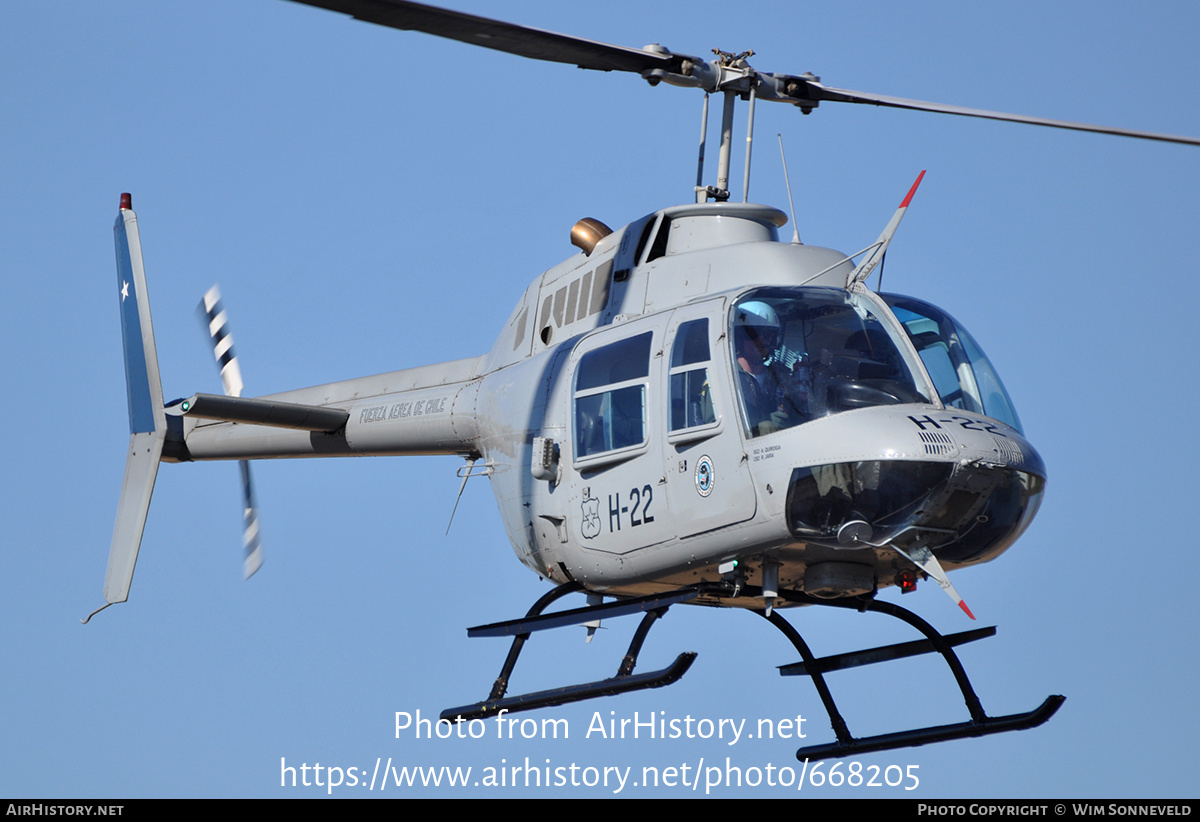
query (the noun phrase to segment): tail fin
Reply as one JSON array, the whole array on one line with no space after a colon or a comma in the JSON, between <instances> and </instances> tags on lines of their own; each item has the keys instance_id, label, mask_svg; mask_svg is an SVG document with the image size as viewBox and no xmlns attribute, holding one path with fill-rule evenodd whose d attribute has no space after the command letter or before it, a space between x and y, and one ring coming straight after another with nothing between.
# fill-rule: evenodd
<instances>
[{"instance_id":1,"label":"tail fin","mask_svg":"<svg viewBox=\"0 0 1200 822\"><path fill-rule=\"evenodd\" d=\"M96 613L109 605L127 600L159 464L166 436L166 421L136 216L131 207L131 196L126 193L121 196L120 211L114 227L118 281L130 425L130 442L104 587L105 605L88 616L85 623Z\"/></svg>"}]
</instances>

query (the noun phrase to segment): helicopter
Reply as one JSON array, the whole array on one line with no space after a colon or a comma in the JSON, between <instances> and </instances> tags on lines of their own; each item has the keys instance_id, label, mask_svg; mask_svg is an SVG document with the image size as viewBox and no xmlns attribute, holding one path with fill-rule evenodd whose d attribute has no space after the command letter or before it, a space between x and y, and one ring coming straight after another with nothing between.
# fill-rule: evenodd
<instances>
[{"instance_id":1,"label":"helicopter","mask_svg":"<svg viewBox=\"0 0 1200 822\"><path fill-rule=\"evenodd\" d=\"M158 461L350 455L448 454L469 460L462 477L489 476L509 537L522 562L557 585L553 598L584 590L592 601L587 608L539 617L551 599L540 600L527 618L475 631L516 635L512 660L531 631L634 613L647 614L620 672L612 680L541 694L507 698L499 682L484 702L447 711L448 718L526 709L671 682L684 674L691 657L653 674L632 674L638 651L653 620L679 602L758 609L784 632L783 606L818 604L872 609L876 590L929 577L957 596L945 573L996 557L1019 537L1040 504L1046 472L986 358L949 314L921 301L870 292L863 283L878 266L914 191L863 260L815 247L777 241L786 216L773 208L729 202L730 137L723 137L716 186L699 186L696 203L664 209L614 231L593 221L577 226L580 254L549 270L528 287L492 351L481 357L251 400L227 380L227 397L200 394L171 405L162 401L132 203L123 201L117 230L130 387L131 447L105 595L109 603L125 601ZM641 54L633 70L649 79L723 93L730 122L734 99L771 100L811 108L849 95L806 77L756 73L745 55L725 54L710 62L668 53L618 49ZM1008 730L1047 719L1062 699L1017 718L987 718L964 686L971 723L910 732L902 739L854 739L837 726L837 751L848 753ZM951 645L980 637L927 633L925 641L884 651L885 658L937 650L955 667ZM456 27L480 19L396 2L370 5ZM815 683L837 665L867 664L868 653L817 661L793 638ZM487 21L523 43L531 30ZM368 4L324 3L363 17ZM767 375L761 383L745 378L752 367ZM764 413L764 383L776 406ZM559 48L582 41L555 35ZM250 539L250 567L259 555Z\"/></svg>"}]
</instances>

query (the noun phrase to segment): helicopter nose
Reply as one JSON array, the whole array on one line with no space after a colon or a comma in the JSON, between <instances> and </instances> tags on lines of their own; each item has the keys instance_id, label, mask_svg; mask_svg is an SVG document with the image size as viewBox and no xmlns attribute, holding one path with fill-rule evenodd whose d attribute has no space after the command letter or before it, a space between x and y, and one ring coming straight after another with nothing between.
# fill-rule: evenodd
<instances>
[{"instance_id":1,"label":"helicopter nose","mask_svg":"<svg viewBox=\"0 0 1200 822\"><path fill-rule=\"evenodd\" d=\"M998 555L1017 539L1035 515L1044 491L1044 479L1027 471L981 464L886 460L866 460L794 469L787 499L788 526L795 539L836 548L867 546L894 547L905 550L923 546L935 551L941 561L955 563L980 562Z\"/></svg>"},{"instance_id":2,"label":"helicopter nose","mask_svg":"<svg viewBox=\"0 0 1200 822\"><path fill-rule=\"evenodd\" d=\"M999 555L1020 536L1036 514L1045 490L1045 469L1040 457L1023 437L985 417L955 413L896 414L894 409L885 417L846 419L859 434L849 440L850 431L840 431L840 442L855 442L854 459L832 459L792 470L786 508L790 532L798 540L837 549L871 546L905 551L925 547L934 551L940 561L961 564L981 562Z\"/></svg>"}]
</instances>

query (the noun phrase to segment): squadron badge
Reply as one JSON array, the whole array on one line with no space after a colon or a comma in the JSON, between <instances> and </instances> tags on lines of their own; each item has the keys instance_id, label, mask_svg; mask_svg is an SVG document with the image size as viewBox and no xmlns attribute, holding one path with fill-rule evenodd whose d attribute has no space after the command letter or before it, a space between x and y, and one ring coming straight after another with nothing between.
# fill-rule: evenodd
<instances>
[{"instance_id":1,"label":"squadron badge","mask_svg":"<svg viewBox=\"0 0 1200 822\"><path fill-rule=\"evenodd\" d=\"M601 528L601 521L599 509L600 502L598 498L590 498L590 490L589 488L581 504L582 512L581 532L585 538L591 539L599 535Z\"/></svg>"},{"instance_id":2,"label":"squadron badge","mask_svg":"<svg viewBox=\"0 0 1200 822\"><path fill-rule=\"evenodd\" d=\"M695 473L695 482L698 493L703 497L709 496L713 488L715 480L714 470L712 461L709 456L705 455L698 460Z\"/></svg>"}]
</instances>

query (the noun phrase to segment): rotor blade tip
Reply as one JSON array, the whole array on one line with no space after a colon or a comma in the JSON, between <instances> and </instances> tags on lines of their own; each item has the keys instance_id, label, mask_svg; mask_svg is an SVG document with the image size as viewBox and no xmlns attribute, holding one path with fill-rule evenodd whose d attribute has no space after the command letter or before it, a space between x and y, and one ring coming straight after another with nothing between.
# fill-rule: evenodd
<instances>
[{"instance_id":1,"label":"rotor blade tip","mask_svg":"<svg viewBox=\"0 0 1200 822\"><path fill-rule=\"evenodd\" d=\"M973 620L975 620L975 617L964 601L960 600L958 603L960 608Z\"/></svg>"},{"instance_id":2,"label":"rotor blade tip","mask_svg":"<svg viewBox=\"0 0 1200 822\"><path fill-rule=\"evenodd\" d=\"M262 558L261 549L256 549L253 554L246 557L244 561L244 580L248 580L258 572L262 565L263 560Z\"/></svg>"}]
</instances>

